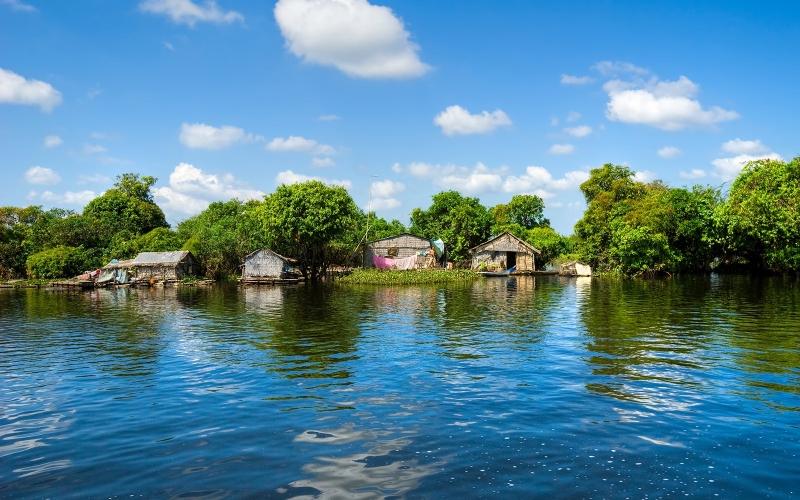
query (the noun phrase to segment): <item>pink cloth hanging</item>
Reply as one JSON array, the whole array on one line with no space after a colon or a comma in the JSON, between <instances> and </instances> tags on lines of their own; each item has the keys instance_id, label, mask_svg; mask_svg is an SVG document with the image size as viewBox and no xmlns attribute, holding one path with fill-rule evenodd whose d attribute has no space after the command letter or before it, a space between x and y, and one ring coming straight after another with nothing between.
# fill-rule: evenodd
<instances>
[{"instance_id":1,"label":"pink cloth hanging","mask_svg":"<svg viewBox=\"0 0 800 500\"><path fill-rule=\"evenodd\" d=\"M391 269L395 264L395 259L378 256L373 256L373 261L376 268L381 269Z\"/></svg>"}]
</instances>

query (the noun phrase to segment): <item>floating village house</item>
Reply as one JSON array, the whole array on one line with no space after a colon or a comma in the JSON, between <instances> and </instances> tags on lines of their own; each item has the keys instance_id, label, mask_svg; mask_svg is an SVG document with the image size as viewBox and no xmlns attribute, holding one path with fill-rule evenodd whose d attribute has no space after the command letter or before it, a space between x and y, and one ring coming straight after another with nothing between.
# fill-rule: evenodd
<instances>
[{"instance_id":1,"label":"floating village house","mask_svg":"<svg viewBox=\"0 0 800 500\"><path fill-rule=\"evenodd\" d=\"M189 251L173 251L169 252L143 252L137 255L134 259L121 261L113 261L103 268L98 282L99 284L111 282L127 283L130 276L135 276L138 281L155 279L161 281L176 281L188 276L193 276L198 270L197 261Z\"/></svg>"},{"instance_id":2,"label":"floating village house","mask_svg":"<svg viewBox=\"0 0 800 500\"><path fill-rule=\"evenodd\" d=\"M530 272L535 270L535 254L541 254L541 251L519 238L508 232L504 232L475 247L470 250L472 257L472 269L478 269L482 263L486 263L487 268L491 270L511 269L515 267L516 272Z\"/></svg>"},{"instance_id":3,"label":"floating village house","mask_svg":"<svg viewBox=\"0 0 800 500\"><path fill-rule=\"evenodd\" d=\"M429 256L432 248L434 251L436 267L446 260L445 244L440 240L433 240L408 233L403 233L396 236L384 238L367 243L364 254L364 267L393 267L391 263L397 263L396 269L409 269L429 267Z\"/></svg>"},{"instance_id":4,"label":"floating village house","mask_svg":"<svg viewBox=\"0 0 800 500\"><path fill-rule=\"evenodd\" d=\"M242 280L257 280L265 278L272 279L282 279L287 278L287 274L290 270L289 259L269 249L259 249L245 256L242 266Z\"/></svg>"}]
</instances>

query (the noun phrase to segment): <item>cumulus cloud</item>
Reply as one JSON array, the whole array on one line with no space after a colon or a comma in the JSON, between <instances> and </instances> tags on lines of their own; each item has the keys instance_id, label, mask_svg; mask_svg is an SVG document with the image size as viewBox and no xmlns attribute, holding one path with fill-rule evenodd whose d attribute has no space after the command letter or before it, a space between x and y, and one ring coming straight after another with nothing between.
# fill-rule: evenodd
<instances>
[{"instance_id":1,"label":"cumulus cloud","mask_svg":"<svg viewBox=\"0 0 800 500\"><path fill-rule=\"evenodd\" d=\"M679 172L679 176L684 179L689 179L691 180L703 178L707 176L707 172L701 169L693 169L689 172L683 171Z\"/></svg>"},{"instance_id":2,"label":"cumulus cloud","mask_svg":"<svg viewBox=\"0 0 800 500\"><path fill-rule=\"evenodd\" d=\"M186 163L180 163L169 176L169 187L156 187L152 189L153 196L166 213L192 215L200 212L206 208L210 202L237 198L241 200L260 199L264 196L263 192L251 188L247 184L237 180L230 174L221 175L205 173L200 169Z\"/></svg>"},{"instance_id":3,"label":"cumulus cloud","mask_svg":"<svg viewBox=\"0 0 800 500\"><path fill-rule=\"evenodd\" d=\"M589 178L589 173L582 171L572 171L565 173L564 177L557 179L544 167L532 166L528 166L524 174L517 176L510 175L506 179L503 185L504 192L521 193L531 193L536 194L543 198L549 198L553 196L552 190L565 190L576 189L582 183Z\"/></svg>"},{"instance_id":4,"label":"cumulus cloud","mask_svg":"<svg viewBox=\"0 0 800 500\"><path fill-rule=\"evenodd\" d=\"M4 5L8 5L13 11L30 12L34 12L38 9L30 5L24 3L20 0L0 0L0 4Z\"/></svg>"},{"instance_id":5,"label":"cumulus cloud","mask_svg":"<svg viewBox=\"0 0 800 500\"><path fill-rule=\"evenodd\" d=\"M289 51L306 62L335 67L349 76L367 78L406 78L419 77L431 69L421 61L418 56L419 46L410 41L410 33L406 31L403 22L388 7L372 5L366 0L279 0L274 9L274 14Z\"/></svg>"},{"instance_id":6,"label":"cumulus cloud","mask_svg":"<svg viewBox=\"0 0 800 500\"><path fill-rule=\"evenodd\" d=\"M61 180L60 176L51 169L38 166L33 166L25 172L24 177L26 181L31 184L46 185L51 185L58 184Z\"/></svg>"},{"instance_id":7,"label":"cumulus cloud","mask_svg":"<svg viewBox=\"0 0 800 500\"><path fill-rule=\"evenodd\" d=\"M215 127L200 123L189 124L183 122L179 136L179 141L187 147L194 149L202 149L217 150L228 147L236 143L250 142L259 138L247 133L241 128L230 126Z\"/></svg>"},{"instance_id":8,"label":"cumulus cloud","mask_svg":"<svg viewBox=\"0 0 800 500\"><path fill-rule=\"evenodd\" d=\"M331 155L336 154L336 149L329 145L321 144L314 140L305 138L300 136L290 136L287 138L275 138L267 144L266 148L271 151L282 152L286 151L303 152L320 155Z\"/></svg>"},{"instance_id":9,"label":"cumulus cloud","mask_svg":"<svg viewBox=\"0 0 800 500\"><path fill-rule=\"evenodd\" d=\"M68 191L61 193L55 193L49 190L39 193L35 191L30 191L27 198L31 200L37 199L45 202L52 203L75 206L81 206L85 205L90 201L98 196L94 191L86 190L78 192Z\"/></svg>"},{"instance_id":10,"label":"cumulus cloud","mask_svg":"<svg viewBox=\"0 0 800 500\"><path fill-rule=\"evenodd\" d=\"M345 189L349 189L353 186L350 180L332 180L317 176L309 176L295 173L290 170L289 170L278 173L276 177L276 184L281 185L290 185L315 180L322 182L329 185L340 186L344 187Z\"/></svg>"},{"instance_id":11,"label":"cumulus cloud","mask_svg":"<svg viewBox=\"0 0 800 500\"><path fill-rule=\"evenodd\" d=\"M759 140L743 140L736 138L722 144L721 149L726 152L734 154L739 154L754 155L769 153L771 149L766 146Z\"/></svg>"},{"instance_id":12,"label":"cumulus cloud","mask_svg":"<svg viewBox=\"0 0 800 500\"><path fill-rule=\"evenodd\" d=\"M443 165L415 162L404 167L397 163L392 167L393 171L428 180L433 184L443 189L452 189L471 195L494 192L535 194L543 198L551 198L556 195L552 192L575 189L583 182L589 178L589 173L582 171L570 171L560 178L554 178L546 168L530 165L522 175L509 174L509 168L505 166L497 169L491 169L479 162L475 167L463 167L450 164Z\"/></svg>"},{"instance_id":13,"label":"cumulus cloud","mask_svg":"<svg viewBox=\"0 0 800 500\"><path fill-rule=\"evenodd\" d=\"M240 13L233 11L224 11L218 7L214 0L205 0L202 5L198 5L191 0L143 0L138 7L143 12L169 16L176 24L185 24L193 27L198 22L228 23L229 24L238 21L243 23L244 17Z\"/></svg>"},{"instance_id":14,"label":"cumulus cloud","mask_svg":"<svg viewBox=\"0 0 800 500\"><path fill-rule=\"evenodd\" d=\"M564 74L562 74L560 80L561 83L567 85L583 85L591 82L592 81L591 77L587 76L583 76L581 77Z\"/></svg>"},{"instance_id":15,"label":"cumulus cloud","mask_svg":"<svg viewBox=\"0 0 800 500\"><path fill-rule=\"evenodd\" d=\"M320 158L318 157L314 157L311 162L312 166L317 167L331 167L336 165L335 161L329 157Z\"/></svg>"},{"instance_id":16,"label":"cumulus cloud","mask_svg":"<svg viewBox=\"0 0 800 500\"><path fill-rule=\"evenodd\" d=\"M584 137L589 135L593 133L592 127L585 125L565 128L563 131L575 137Z\"/></svg>"},{"instance_id":17,"label":"cumulus cloud","mask_svg":"<svg viewBox=\"0 0 800 500\"><path fill-rule=\"evenodd\" d=\"M44 147L49 148L57 147L63 143L63 140L59 136L55 135L46 136L43 142Z\"/></svg>"},{"instance_id":18,"label":"cumulus cloud","mask_svg":"<svg viewBox=\"0 0 800 500\"><path fill-rule=\"evenodd\" d=\"M501 110L496 110L493 112L484 111L479 114L472 114L467 110L457 105L448 107L434 118L434 123L441 128L443 133L448 136L488 133L500 126L510 126L512 123L508 116Z\"/></svg>"},{"instance_id":19,"label":"cumulus cloud","mask_svg":"<svg viewBox=\"0 0 800 500\"><path fill-rule=\"evenodd\" d=\"M670 146L665 146L657 151L658 155L663 158L673 158L678 156L682 153L681 150L676 147Z\"/></svg>"},{"instance_id":20,"label":"cumulus cloud","mask_svg":"<svg viewBox=\"0 0 800 500\"><path fill-rule=\"evenodd\" d=\"M372 183L372 189L371 193L372 197L371 210L391 209L399 207L402 203L394 197L405 189L405 185L400 182L387 180Z\"/></svg>"},{"instance_id":21,"label":"cumulus cloud","mask_svg":"<svg viewBox=\"0 0 800 500\"><path fill-rule=\"evenodd\" d=\"M608 94L610 99L607 105L606 116L609 120L637 124L641 124L672 131L690 127L710 126L714 124L739 118L738 113L716 106L706 109L694 98L699 91L699 86L683 75L676 81L661 81L654 77L646 81L639 79L633 81L613 80L606 83L603 88Z\"/></svg>"},{"instance_id":22,"label":"cumulus cloud","mask_svg":"<svg viewBox=\"0 0 800 500\"><path fill-rule=\"evenodd\" d=\"M39 106L42 111L49 112L56 106L62 102L61 93L55 89L48 83L33 79L27 79L11 71L0 68L0 103L4 103Z\"/></svg>"},{"instance_id":23,"label":"cumulus cloud","mask_svg":"<svg viewBox=\"0 0 800 500\"><path fill-rule=\"evenodd\" d=\"M568 144L555 144L548 150L552 154L570 154L575 150L574 145Z\"/></svg>"},{"instance_id":24,"label":"cumulus cloud","mask_svg":"<svg viewBox=\"0 0 800 500\"><path fill-rule=\"evenodd\" d=\"M323 115L318 117L318 121L334 121L342 119L339 116L335 115Z\"/></svg>"},{"instance_id":25,"label":"cumulus cloud","mask_svg":"<svg viewBox=\"0 0 800 500\"><path fill-rule=\"evenodd\" d=\"M475 167L465 167L452 164L432 164L421 162L415 162L403 167L399 164L395 164L392 168L396 173L406 173L418 178L429 180L435 185L445 189L452 189L469 194L476 194L494 191L498 191L502 185L502 175L509 170L505 167L493 170L478 161Z\"/></svg>"},{"instance_id":26,"label":"cumulus cloud","mask_svg":"<svg viewBox=\"0 0 800 500\"><path fill-rule=\"evenodd\" d=\"M645 183L648 183L658 178L657 174L653 172L649 171L639 171L634 173L634 180Z\"/></svg>"}]
</instances>

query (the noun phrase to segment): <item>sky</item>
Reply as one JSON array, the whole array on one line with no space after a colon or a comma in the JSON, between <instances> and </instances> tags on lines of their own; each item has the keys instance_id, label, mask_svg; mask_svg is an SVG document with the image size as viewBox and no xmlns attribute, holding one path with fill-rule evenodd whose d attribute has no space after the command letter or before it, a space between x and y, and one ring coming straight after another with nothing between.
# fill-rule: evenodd
<instances>
[{"instance_id":1,"label":"sky","mask_svg":"<svg viewBox=\"0 0 800 500\"><path fill-rule=\"evenodd\" d=\"M688 1L576 1L216 0L0 0L0 205L59 207L77 210L112 186L115 176L129 171L157 177L153 195L173 226L218 200L261 198L279 186L313 178L346 187L361 208L371 207L380 216L406 223L413 207L428 208L433 194L453 188L490 206L508 202L514 194L535 194L545 199L545 214L559 232L569 234L586 207L579 189L591 169L610 163L628 166L644 181L660 179L673 186L710 185L726 188L747 160L765 157L788 160L799 155L800 2Z\"/></svg>"}]
</instances>

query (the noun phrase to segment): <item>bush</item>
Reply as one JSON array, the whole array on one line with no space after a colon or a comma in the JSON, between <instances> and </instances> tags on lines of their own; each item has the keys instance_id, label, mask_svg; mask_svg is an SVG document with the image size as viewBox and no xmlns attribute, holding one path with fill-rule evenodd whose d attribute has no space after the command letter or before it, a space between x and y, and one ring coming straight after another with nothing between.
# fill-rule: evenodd
<instances>
[{"instance_id":1,"label":"bush","mask_svg":"<svg viewBox=\"0 0 800 500\"><path fill-rule=\"evenodd\" d=\"M84 250L80 247L72 247L60 246L39 252L28 257L26 263L27 271L30 277L34 279L50 279L75 276L81 273L86 264L86 256Z\"/></svg>"}]
</instances>

